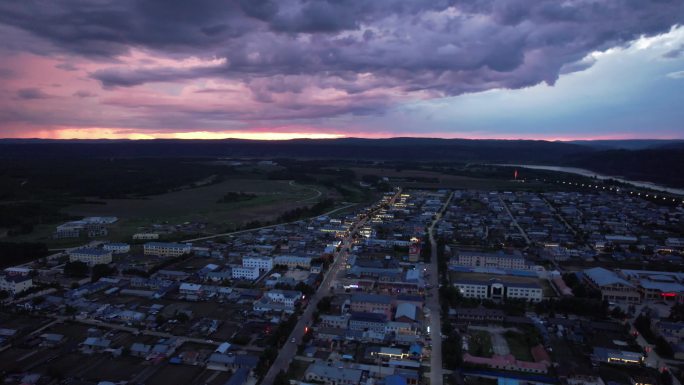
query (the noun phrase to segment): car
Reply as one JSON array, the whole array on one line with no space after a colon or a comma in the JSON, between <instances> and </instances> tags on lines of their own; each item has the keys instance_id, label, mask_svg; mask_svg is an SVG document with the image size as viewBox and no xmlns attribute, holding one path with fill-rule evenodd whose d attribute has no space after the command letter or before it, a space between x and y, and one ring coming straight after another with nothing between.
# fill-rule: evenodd
<instances>
[{"instance_id":1,"label":"car","mask_svg":"<svg viewBox=\"0 0 684 385\"><path fill-rule=\"evenodd\" d=\"M296 339L294 338L292 338L290 342L292 343L296 343Z\"/></svg>"}]
</instances>

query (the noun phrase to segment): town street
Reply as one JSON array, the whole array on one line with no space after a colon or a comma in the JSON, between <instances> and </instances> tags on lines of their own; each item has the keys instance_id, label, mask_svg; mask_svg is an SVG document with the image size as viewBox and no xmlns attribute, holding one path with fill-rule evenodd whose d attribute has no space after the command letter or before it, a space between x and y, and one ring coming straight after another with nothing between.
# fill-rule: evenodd
<instances>
[{"instance_id":1,"label":"town street","mask_svg":"<svg viewBox=\"0 0 684 385\"><path fill-rule=\"evenodd\" d=\"M305 333L305 328L312 324L312 316L317 307L319 301L324 297L330 294L330 289L334 280L347 257L353 242L353 237L357 230L365 224L372 214L371 212L359 220L353 225L348 234L343 240L337 252L333 253L334 261L330 268L326 274L323 281L316 292L310 300L304 312L300 317L294 329L288 337L287 342L279 350L278 356L261 382L261 385L272 385L277 374L281 371L287 372L289 366L292 360L297 354L297 349ZM400 195L401 189L391 198L390 205ZM290 342L294 339L295 343Z\"/></svg>"},{"instance_id":2,"label":"town street","mask_svg":"<svg viewBox=\"0 0 684 385\"><path fill-rule=\"evenodd\" d=\"M430 277L430 285L431 283L430 295L426 298L427 306L430 311L430 319L431 355L430 385L442 384L443 379L442 360L441 314L441 308L439 302L439 276L437 256L437 243L434 237L434 228L441 218L443 213L449 205L453 194L450 194L446 202L429 227L429 239L431 246Z\"/></svg>"}]
</instances>

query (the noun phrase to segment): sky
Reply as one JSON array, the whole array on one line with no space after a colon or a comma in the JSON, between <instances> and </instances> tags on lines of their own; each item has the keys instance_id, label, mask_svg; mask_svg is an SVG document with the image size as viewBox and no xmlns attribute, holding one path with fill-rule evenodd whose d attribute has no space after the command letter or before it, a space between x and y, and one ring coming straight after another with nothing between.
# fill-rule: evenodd
<instances>
[{"instance_id":1,"label":"sky","mask_svg":"<svg viewBox=\"0 0 684 385\"><path fill-rule=\"evenodd\" d=\"M229 137L260 139L417 136L421 137L571 140L575 139L684 138L684 2L680 0L173 0L0 0L0 138L114 138L143 139L162 138L215 139Z\"/></svg>"}]
</instances>

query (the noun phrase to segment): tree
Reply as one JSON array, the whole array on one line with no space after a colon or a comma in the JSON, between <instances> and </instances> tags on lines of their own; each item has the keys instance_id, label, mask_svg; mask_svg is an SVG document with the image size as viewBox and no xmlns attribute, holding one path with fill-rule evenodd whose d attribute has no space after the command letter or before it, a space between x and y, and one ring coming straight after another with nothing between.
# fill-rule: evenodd
<instances>
[{"instance_id":1,"label":"tree","mask_svg":"<svg viewBox=\"0 0 684 385\"><path fill-rule=\"evenodd\" d=\"M67 262L64 267L64 275L70 277L82 278L87 276L89 269L87 264L83 262L79 261L74 261L72 262Z\"/></svg>"},{"instance_id":2,"label":"tree","mask_svg":"<svg viewBox=\"0 0 684 385\"><path fill-rule=\"evenodd\" d=\"M190 317L184 312L177 312L175 316L176 320L181 323L185 323L189 321L190 319Z\"/></svg>"},{"instance_id":3,"label":"tree","mask_svg":"<svg viewBox=\"0 0 684 385\"><path fill-rule=\"evenodd\" d=\"M97 282L100 278L114 275L118 272L116 269L105 264L99 264L92 267L91 280L93 282Z\"/></svg>"},{"instance_id":4,"label":"tree","mask_svg":"<svg viewBox=\"0 0 684 385\"><path fill-rule=\"evenodd\" d=\"M331 310L332 296L325 296L327 297L323 297L318 303L317 306L317 310L322 313L327 313Z\"/></svg>"},{"instance_id":5,"label":"tree","mask_svg":"<svg viewBox=\"0 0 684 385\"><path fill-rule=\"evenodd\" d=\"M301 291L304 295L308 296L314 293L314 289L305 283L304 282L300 282L295 286L295 290Z\"/></svg>"},{"instance_id":6,"label":"tree","mask_svg":"<svg viewBox=\"0 0 684 385\"><path fill-rule=\"evenodd\" d=\"M282 369L276 376L273 383L275 385L289 385L290 383L287 375Z\"/></svg>"}]
</instances>

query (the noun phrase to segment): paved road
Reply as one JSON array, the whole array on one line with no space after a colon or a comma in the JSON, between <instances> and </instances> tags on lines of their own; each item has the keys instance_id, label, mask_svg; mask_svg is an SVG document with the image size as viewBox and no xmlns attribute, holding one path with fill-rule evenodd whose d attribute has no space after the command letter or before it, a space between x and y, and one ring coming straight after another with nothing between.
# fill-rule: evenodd
<instances>
[{"instance_id":1,"label":"paved road","mask_svg":"<svg viewBox=\"0 0 684 385\"><path fill-rule=\"evenodd\" d=\"M286 373L292 360L296 356L298 345L301 343L306 327L311 325L312 316L314 311L317 307L318 302L324 297L330 294L330 288L341 267L345 265L346 258L353 242L353 236L359 228L363 226L373 213L369 213L369 215L356 222L349 231L349 235L343 239L339 252L334 252L334 261L317 291L310 300L307 307L293 330L289 336L284 346L280 349L277 357L262 380L260 385L272 385L277 374L282 371ZM394 201L401 191L400 189L394 196L390 203ZM290 342L293 338L296 342L294 343Z\"/></svg>"},{"instance_id":2,"label":"paved road","mask_svg":"<svg viewBox=\"0 0 684 385\"><path fill-rule=\"evenodd\" d=\"M430 294L426 300L427 306L430 310L430 316L431 356L430 385L442 384L443 380L442 355L441 320L441 308L439 302L439 279L440 275L438 270L437 251L437 243L434 237L434 226L438 223L453 197L453 192L448 198L444 205L431 224L429 228L429 235L431 246L430 283L432 287Z\"/></svg>"},{"instance_id":3,"label":"paved road","mask_svg":"<svg viewBox=\"0 0 684 385\"><path fill-rule=\"evenodd\" d=\"M518 229L520 233L523 237L528 245L532 243L529 238L525 231L523 229L519 224L514 216L510 210L506 202L499 196L498 198L500 202L504 207L506 211L513 223Z\"/></svg>"}]
</instances>

